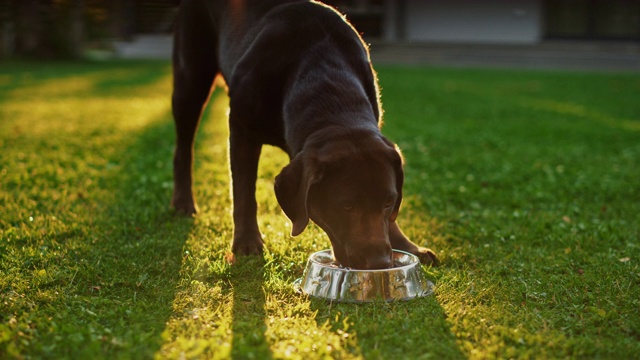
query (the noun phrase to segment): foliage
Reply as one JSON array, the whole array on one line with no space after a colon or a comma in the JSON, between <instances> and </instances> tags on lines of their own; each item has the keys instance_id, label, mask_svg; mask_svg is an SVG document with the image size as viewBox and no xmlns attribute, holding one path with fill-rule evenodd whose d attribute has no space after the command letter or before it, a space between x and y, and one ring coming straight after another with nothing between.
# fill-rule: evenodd
<instances>
[{"instance_id":1,"label":"foliage","mask_svg":"<svg viewBox=\"0 0 640 360\"><path fill-rule=\"evenodd\" d=\"M122 17L126 18L126 14L118 14L119 2L100 0L21 0L0 3L0 20L3 24L0 28L0 59L13 57L39 59L66 59L79 58L84 47L107 47L109 42L118 34L114 33L115 24L123 21Z\"/></svg>"},{"instance_id":2,"label":"foliage","mask_svg":"<svg viewBox=\"0 0 640 360\"><path fill-rule=\"evenodd\" d=\"M435 249L444 261L440 267L424 269L437 286L435 296L400 303L334 304L297 294L290 283L301 275L307 255L330 246L326 236L313 224L299 238L289 238L290 224L279 209L272 190L274 177L288 160L277 149L265 148L258 183L259 222L269 249L263 258L244 258L231 267L224 261L232 234L226 148L226 95L215 92L197 138L195 187L201 211L195 218L174 217L168 206L172 188L171 163L174 137L170 109L170 67L164 62L116 62L110 63L4 64L0 75L0 358L495 358L634 357L640 350L640 267L640 165L640 109L637 104L640 76L635 74L512 71L382 67L379 72L386 111L384 132L402 148L406 159L405 201L399 219L408 236Z\"/></svg>"}]
</instances>

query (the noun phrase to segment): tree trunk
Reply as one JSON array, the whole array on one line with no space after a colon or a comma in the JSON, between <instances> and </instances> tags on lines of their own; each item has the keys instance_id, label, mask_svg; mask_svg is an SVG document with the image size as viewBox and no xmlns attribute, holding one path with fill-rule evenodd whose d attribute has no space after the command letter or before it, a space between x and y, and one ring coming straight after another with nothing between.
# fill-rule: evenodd
<instances>
[{"instance_id":1,"label":"tree trunk","mask_svg":"<svg viewBox=\"0 0 640 360\"><path fill-rule=\"evenodd\" d=\"M17 1L10 1L7 9L9 21L2 23L3 47L20 57L45 58L73 58L81 54L84 37L83 15L84 7L84 0L55 1L51 0L21 0ZM8 29L6 34L4 29Z\"/></svg>"},{"instance_id":2,"label":"tree trunk","mask_svg":"<svg viewBox=\"0 0 640 360\"><path fill-rule=\"evenodd\" d=\"M73 0L70 11L71 15L71 24L69 37L69 46L72 57L77 57L81 56L82 52L84 37L84 23L83 19L84 5L84 0Z\"/></svg>"},{"instance_id":3,"label":"tree trunk","mask_svg":"<svg viewBox=\"0 0 640 360\"><path fill-rule=\"evenodd\" d=\"M41 38L43 33L42 28L43 21L40 8L41 2L37 0L22 0L14 3L16 14L16 51L18 55L36 55L43 42Z\"/></svg>"}]
</instances>

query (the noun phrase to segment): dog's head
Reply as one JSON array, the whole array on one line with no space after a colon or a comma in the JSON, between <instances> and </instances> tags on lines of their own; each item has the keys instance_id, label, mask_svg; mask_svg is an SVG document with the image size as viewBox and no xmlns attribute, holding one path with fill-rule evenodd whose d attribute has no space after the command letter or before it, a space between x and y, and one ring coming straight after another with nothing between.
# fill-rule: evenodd
<instances>
[{"instance_id":1,"label":"dog's head","mask_svg":"<svg viewBox=\"0 0 640 360\"><path fill-rule=\"evenodd\" d=\"M282 209L293 223L292 236L296 236L304 230L310 218L329 235L335 258L342 266L360 269L376 269L392 267L392 253L388 230L390 221L395 221L402 199L403 172L401 155L394 145L377 132L369 130L338 134L324 134L309 141L275 179L275 192Z\"/></svg>"}]
</instances>

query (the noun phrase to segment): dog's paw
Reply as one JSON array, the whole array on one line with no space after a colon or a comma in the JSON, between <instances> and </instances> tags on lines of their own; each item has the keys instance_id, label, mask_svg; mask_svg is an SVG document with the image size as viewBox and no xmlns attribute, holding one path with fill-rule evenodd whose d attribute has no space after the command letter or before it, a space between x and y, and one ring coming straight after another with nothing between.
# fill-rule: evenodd
<instances>
[{"instance_id":1,"label":"dog's paw","mask_svg":"<svg viewBox=\"0 0 640 360\"><path fill-rule=\"evenodd\" d=\"M232 247L232 253L237 256L244 256L249 255L262 256L264 251L264 244L261 237L249 239L239 239L241 238L234 239Z\"/></svg>"},{"instance_id":2,"label":"dog's paw","mask_svg":"<svg viewBox=\"0 0 640 360\"><path fill-rule=\"evenodd\" d=\"M417 251L413 252L412 253L417 256L422 264L429 266L435 266L439 265L439 260L435 252L430 249L422 247L418 247Z\"/></svg>"},{"instance_id":3,"label":"dog's paw","mask_svg":"<svg viewBox=\"0 0 640 360\"><path fill-rule=\"evenodd\" d=\"M198 213L198 208L195 202L191 199L182 199L173 197L171 204L171 207L174 209L176 214L181 215L188 216L192 216Z\"/></svg>"}]
</instances>

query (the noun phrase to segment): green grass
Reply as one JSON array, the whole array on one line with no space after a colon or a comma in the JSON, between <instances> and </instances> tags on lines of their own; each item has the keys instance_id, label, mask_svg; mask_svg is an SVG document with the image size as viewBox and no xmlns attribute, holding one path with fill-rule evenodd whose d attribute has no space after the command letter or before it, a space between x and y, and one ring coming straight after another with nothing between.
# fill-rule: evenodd
<instances>
[{"instance_id":1,"label":"green grass","mask_svg":"<svg viewBox=\"0 0 640 360\"><path fill-rule=\"evenodd\" d=\"M172 184L171 164L174 136L170 108L170 65L162 62L117 62L113 63L0 63L0 358L328 358L631 358L640 353L640 74L632 74L381 67L379 71L386 114L385 134L400 145L406 158L405 199L399 220L408 236L435 249L442 259L441 267L424 269L437 288L434 296L401 303L333 304L296 294L290 283L301 275L306 257L313 251L330 247L327 237L313 224L299 238L289 238L289 223L278 206L272 191L273 178L286 163L286 155L271 147L264 151L258 184L259 220L268 249L263 259L245 258L232 267L224 262L232 234L227 163L226 95L216 92L198 134L195 169L196 191L201 213L195 218L174 217L169 208Z\"/></svg>"}]
</instances>

